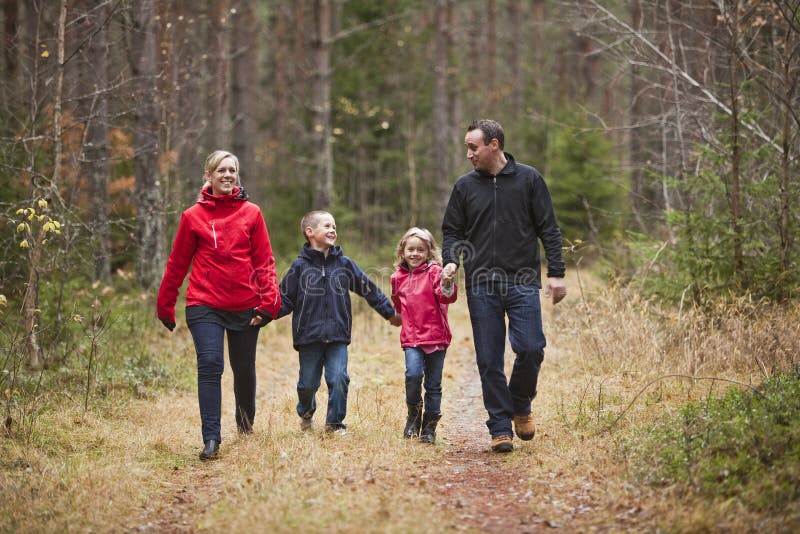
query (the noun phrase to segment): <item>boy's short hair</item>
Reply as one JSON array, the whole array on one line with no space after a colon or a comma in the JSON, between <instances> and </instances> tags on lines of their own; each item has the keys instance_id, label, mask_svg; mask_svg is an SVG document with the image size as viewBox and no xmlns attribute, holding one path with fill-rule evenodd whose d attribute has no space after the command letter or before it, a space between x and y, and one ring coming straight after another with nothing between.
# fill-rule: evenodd
<instances>
[{"instance_id":1,"label":"boy's short hair","mask_svg":"<svg viewBox=\"0 0 800 534\"><path fill-rule=\"evenodd\" d=\"M333 218L332 214L326 211L320 210L314 210L306 213L301 219L300 224L301 232L308 242L308 237L305 233L305 228L310 227L314 228L322 217L327 215Z\"/></svg>"}]
</instances>

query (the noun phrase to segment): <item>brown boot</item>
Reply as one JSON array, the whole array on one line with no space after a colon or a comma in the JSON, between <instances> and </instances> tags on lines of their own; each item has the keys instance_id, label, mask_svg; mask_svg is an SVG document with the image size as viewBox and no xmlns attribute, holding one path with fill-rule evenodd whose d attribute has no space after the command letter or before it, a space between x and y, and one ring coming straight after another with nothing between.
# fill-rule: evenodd
<instances>
[{"instance_id":1,"label":"brown boot","mask_svg":"<svg viewBox=\"0 0 800 534\"><path fill-rule=\"evenodd\" d=\"M493 452L504 453L511 452L513 449L513 444L512 437L507 435L500 435L493 438L491 444L491 448Z\"/></svg>"},{"instance_id":2,"label":"brown boot","mask_svg":"<svg viewBox=\"0 0 800 534\"><path fill-rule=\"evenodd\" d=\"M527 441L533 439L535 432L535 426L532 414L525 415L514 415L514 426L516 434L521 440Z\"/></svg>"}]
</instances>

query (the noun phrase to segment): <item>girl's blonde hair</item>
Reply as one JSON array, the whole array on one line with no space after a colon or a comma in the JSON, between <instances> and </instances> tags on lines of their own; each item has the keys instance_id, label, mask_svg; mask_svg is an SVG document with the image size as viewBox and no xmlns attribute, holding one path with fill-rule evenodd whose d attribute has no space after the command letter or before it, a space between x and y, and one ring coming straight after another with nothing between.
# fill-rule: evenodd
<instances>
[{"instance_id":1,"label":"girl's blonde hair","mask_svg":"<svg viewBox=\"0 0 800 534\"><path fill-rule=\"evenodd\" d=\"M442 265L441 251L434 237L430 231L424 228L414 227L408 229L398 243L396 251L396 260L395 267L399 268L404 261L403 252L408 240L413 237L420 239L427 245L429 252L428 260L436 263Z\"/></svg>"},{"instance_id":2,"label":"girl's blonde hair","mask_svg":"<svg viewBox=\"0 0 800 534\"><path fill-rule=\"evenodd\" d=\"M213 152L206 158L204 168L204 174L205 182L200 191L204 190L212 184L207 178L219 165L224 158L231 158L233 161L236 169L237 179L237 185L240 186L239 175L239 161L237 157L230 152L222 150L217 150Z\"/></svg>"}]
</instances>

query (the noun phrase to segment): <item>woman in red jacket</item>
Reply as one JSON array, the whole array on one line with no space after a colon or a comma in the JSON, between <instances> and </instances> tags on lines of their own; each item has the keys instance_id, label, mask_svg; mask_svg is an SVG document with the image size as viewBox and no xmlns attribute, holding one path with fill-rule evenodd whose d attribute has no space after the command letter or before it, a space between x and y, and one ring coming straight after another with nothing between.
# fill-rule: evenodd
<instances>
[{"instance_id":1,"label":"woman in red jacket","mask_svg":"<svg viewBox=\"0 0 800 534\"><path fill-rule=\"evenodd\" d=\"M445 354L451 340L451 334L447 317L448 304L455 302L458 293L452 276L442 276L441 253L432 234L425 229L415 227L408 230L398 244L396 270L391 276L392 298L396 311L401 315L402 323L400 341L405 353L406 369L406 399L408 415L404 433L405 438L420 436L420 441L430 443L435 442L435 430L441 415L441 383ZM425 390L424 405L422 395L423 378Z\"/></svg>"},{"instance_id":2,"label":"woman in red jacket","mask_svg":"<svg viewBox=\"0 0 800 534\"><path fill-rule=\"evenodd\" d=\"M237 429L242 433L251 433L255 410L255 394L256 388L255 355L259 328L275 317L281 305L274 259L266 225L259 207L248 201L244 189L239 186L239 162L235 155L219 149L208 156L205 163L205 184L196 203L183 213L158 294L157 316L171 332L175 326L175 306L179 290L191 266L191 271L186 297L186 321L193 338L197 355L198 379L198 393L204 448L200 455L201 460L216 458L221 440L221 378L224 367L223 339L227 332L230 364L233 371Z\"/></svg>"}]
</instances>

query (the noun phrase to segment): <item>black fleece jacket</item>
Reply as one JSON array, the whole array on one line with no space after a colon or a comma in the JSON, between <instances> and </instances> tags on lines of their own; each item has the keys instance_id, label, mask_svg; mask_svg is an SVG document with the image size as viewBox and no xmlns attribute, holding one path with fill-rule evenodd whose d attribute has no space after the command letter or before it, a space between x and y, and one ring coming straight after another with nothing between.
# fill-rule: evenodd
<instances>
[{"instance_id":1,"label":"black fleece jacket","mask_svg":"<svg viewBox=\"0 0 800 534\"><path fill-rule=\"evenodd\" d=\"M502 282L535 285L541 289L539 239L541 239L547 258L547 277L564 277L565 269L561 251L562 239L549 192L540 173L532 167L516 162L511 154L504 153L507 160L505 167L495 176L475 170L459 178L452 191L442 224L443 238L443 264L454 263L459 266L459 259L463 253L466 286L489 282Z\"/></svg>"}]
</instances>

